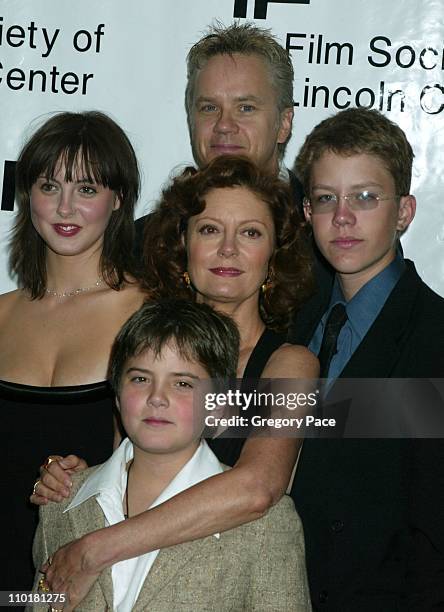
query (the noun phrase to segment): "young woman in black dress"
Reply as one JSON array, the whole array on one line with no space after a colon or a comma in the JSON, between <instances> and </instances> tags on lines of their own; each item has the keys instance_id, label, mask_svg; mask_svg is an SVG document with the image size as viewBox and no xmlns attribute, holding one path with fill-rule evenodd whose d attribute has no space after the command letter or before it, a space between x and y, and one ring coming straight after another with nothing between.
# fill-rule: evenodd
<instances>
[{"instance_id":1,"label":"young woman in black dress","mask_svg":"<svg viewBox=\"0 0 444 612\"><path fill-rule=\"evenodd\" d=\"M9 500L1 509L2 541L1 590L25 590L31 588L33 580L31 550L36 514L27 500L34 481L37 467L50 452L62 456L76 451L91 464L108 458L113 448L113 399L106 377L110 348L118 329L143 301L143 293L136 281L132 258L133 214L139 191L139 172L134 150L122 129L106 115L96 112L54 114L36 131L24 146L17 162L16 185L18 209L10 246L10 266L20 288L0 297L0 407L2 423L2 457L3 473L2 490L8 492Z\"/></svg>"}]
</instances>

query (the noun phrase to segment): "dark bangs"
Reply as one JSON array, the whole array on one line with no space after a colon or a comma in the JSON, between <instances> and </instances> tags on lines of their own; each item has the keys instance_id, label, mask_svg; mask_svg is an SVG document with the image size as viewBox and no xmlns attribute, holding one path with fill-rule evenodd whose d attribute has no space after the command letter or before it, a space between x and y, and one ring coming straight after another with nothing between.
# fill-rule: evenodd
<instances>
[{"instance_id":1,"label":"dark bangs","mask_svg":"<svg viewBox=\"0 0 444 612\"><path fill-rule=\"evenodd\" d=\"M101 276L111 288L118 290L126 280L125 274L136 276L136 266L133 260L134 224L134 210L140 191L140 177L136 155L128 138L120 126L105 114L97 111L78 113L63 112L51 116L31 137L23 147L16 165L16 197L19 209L11 240L10 270L16 276L20 286L29 290L33 299L43 297L46 285L45 245L32 225L30 210L30 196L32 186L40 176L53 180L61 167L65 167L64 180L70 182L84 179L90 182L100 184L115 192L120 201L120 207L113 212L104 236L104 244L101 260Z\"/></svg>"},{"instance_id":2,"label":"dark bangs","mask_svg":"<svg viewBox=\"0 0 444 612\"><path fill-rule=\"evenodd\" d=\"M113 190L121 197L130 196L136 200L138 196L139 186L139 175L135 155L129 140L119 126L103 113L92 111L83 113L64 113L54 116L37 130L23 150L17 164L17 188L28 192L39 176L53 179L61 166L65 166L64 179L69 182L82 178L98 183Z\"/></svg>"},{"instance_id":3,"label":"dark bangs","mask_svg":"<svg viewBox=\"0 0 444 612\"><path fill-rule=\"evenodd\" d=\"M138 356L148 350L152 351L155 358L160 356L167 345L174 350L186 361L200 363L212 378L218 379L235 378L239 354L239 335L236 325L228 316L218 313L209 306L202 303L194 303L188 300L170 299L157 302L146 302L124 325L117 336L111 352L109 378L114 389L118 394L122 375L126 362L130 359Z\"/></svg>"}]
</instances>

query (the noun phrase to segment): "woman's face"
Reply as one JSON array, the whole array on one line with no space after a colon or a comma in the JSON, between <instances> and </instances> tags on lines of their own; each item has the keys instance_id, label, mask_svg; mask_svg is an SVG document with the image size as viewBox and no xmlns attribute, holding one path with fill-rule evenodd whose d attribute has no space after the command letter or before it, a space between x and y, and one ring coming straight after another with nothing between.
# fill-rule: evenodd
<instances>
[{"instance_id":1,"label":"woman's face","mask_svg":"<svg viewBox=\"0 0 444 612\"><path fill-rule=\"evenodd\" d=\"M188 262L188 271L191 280L202 300L211 304L218 303L226 303L239 304L251 299L257 304L260 288L267 277L270 258L273 254L275 239L274 223L268 205L248 189L243 187L213 189L205 197L206 207L201 213L190 218L188 225L186 241Z\"/></svg>"},{"instance_id":2,"label":"woman's face","mask_svg":"<svg viewBox=\"0 0 444 612\"><path fill-rule=\"evenodd\" d=\"M56 175L49 180L43 176L38 177L31 189L30 201L31 219L36 230L45 242L49 249L60 255L73 255L102 249L104 233L113 211L119 208L120 202L114 192L100 184L88 181L81 168L73 169L73 182L65 181L65 165L58 165Z\"/></svg>"}]
</instances>

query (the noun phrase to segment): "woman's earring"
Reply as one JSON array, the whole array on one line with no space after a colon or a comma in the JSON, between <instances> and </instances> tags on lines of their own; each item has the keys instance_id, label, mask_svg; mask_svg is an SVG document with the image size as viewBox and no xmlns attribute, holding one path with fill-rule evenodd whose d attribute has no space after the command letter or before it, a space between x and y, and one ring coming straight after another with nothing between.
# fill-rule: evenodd
<instances>
[{"instance_id":1,"label":"woman's earring","mask_svg":"<svg viewBox=\"0 0 444 612\"><path fill-rule=\"evenodd\" d=\"M189 289L191 288L191 280L189 275L187 271L185 271L182 276L183 276L183 279L188 290Z\"/></svg>"},{"instance_id":2,"label":"woman's earring","mask_svg":"<svg viewBox=\"0 0 444 612\"><path fill-rule=\"evenodd\" d=\"M261 286L261 290L264 295L270 290L273 285L273 282L271 277L269 276L271 275L267 275L267 277L264 282Z\"/></svg>"}]
</instances>

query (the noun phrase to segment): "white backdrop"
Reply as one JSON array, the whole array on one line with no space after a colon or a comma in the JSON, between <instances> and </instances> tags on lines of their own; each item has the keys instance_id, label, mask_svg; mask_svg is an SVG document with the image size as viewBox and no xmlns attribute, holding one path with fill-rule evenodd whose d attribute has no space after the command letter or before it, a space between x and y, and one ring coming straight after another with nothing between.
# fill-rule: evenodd
<instances>
[{"instance_id":1,"label":"white backdrop","mask_svg":"<svg viewBox=\"0 0 444 612\"><path fill-rule=\"evenodd\" d=\"M127 132L136 148L143 174L143 190L137 213L138 217L150 209L173 168L192 161L184 113L185 57L189 48L215 19L229 25L234 18L254 20L260 25L271 29L291 52L295 70L295 119L292 139L287 151L286 164L291 167L298 149L309 130L325 116L349 105L371 106L385 113L405 130L416 154L412 192L418 197L417 217L403 240L406 255L414 258L421 276L439 293L444 296L444 180L442 166L444 135L444 0L400 0L390 3L384 0L153 0L0 0L0 201L0 293L15 288L7 273L7 241L14 214L4 171L5 162L15 160L22 142L44 115L57 110L100 109L110 114Z\"/></svg>"}]
</instances>

